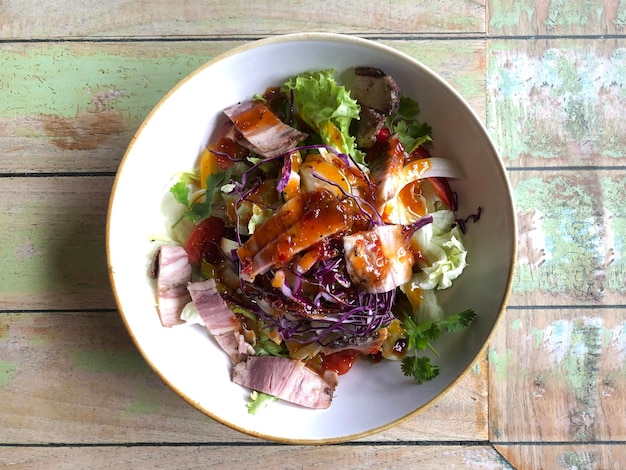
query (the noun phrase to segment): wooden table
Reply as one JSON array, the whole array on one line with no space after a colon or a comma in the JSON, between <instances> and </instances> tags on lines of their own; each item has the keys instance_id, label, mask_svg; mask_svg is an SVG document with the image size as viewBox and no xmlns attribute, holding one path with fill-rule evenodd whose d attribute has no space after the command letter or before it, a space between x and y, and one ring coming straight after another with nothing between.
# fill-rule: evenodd
<instances>
[{"instance_id":1,"label":"wooden table","mask_svg":"<svg viewBox=\"0 0 626 470\"><path fill-rule=\"evenodd\" d=\"M317 2L120 0L101 2L5 0L0 2L0 338L0 465L17 463L19 468L382 468L597 469L626 468L626 150L626 2L622 0L422 0ZM441 74L469 100L492 134L506 164L515 193L519 222L519 258L509 308L488 350L459 385L433 407L400 426L362 440L331 446L285 446L256 440L214 422L179 399L146 365L124 329L109 286L104 244L107 206L115 172L133 133L155 103L181 78L209 59L240 44L269 35L303 30L339 32L370 38L411 54Z\"/></svg>"}]
</instances>

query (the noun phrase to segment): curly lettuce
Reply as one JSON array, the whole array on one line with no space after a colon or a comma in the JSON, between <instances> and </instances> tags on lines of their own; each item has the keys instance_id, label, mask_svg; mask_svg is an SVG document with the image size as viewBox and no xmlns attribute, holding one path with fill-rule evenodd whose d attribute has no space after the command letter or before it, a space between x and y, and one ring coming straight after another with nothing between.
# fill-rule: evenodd
<instances>
[{"instance_id":1,"label":"curly lettuce","mask_svg":"<svg viewBox=\"0 0 626 470\"><path fill-rule=\"evenodd\" d=\"M446 289L452 285L452 281L460 276L467 265L466 259L467 253L463 243L463 235L459 227L455 224L453 212L448 210L440 210L433 213L433 223L422 228L413 235L415 242L420 246L425 260L421 267L421 272L415 274L413 281L423 290L440 289Z\"/></svg>"},{"instance_id":2,"label":"curly lettuce","mask_svg":"<svg viewBox=\"0 0 626 470\"><path fill-rule=\"evenodd\" d=\"M358 163L363 164L365 154L356 148L356 139L349 132L352 121L360 119L360 106L345 87L337 84L335 78L336 72L333 68L320 71L308 72L292 77L284 84L283 89L286 93L293 93L294 104L300 116L308 126L318 134L324 144L332 147L345 154L352 156Z\"/></svg>"}]
</instances>

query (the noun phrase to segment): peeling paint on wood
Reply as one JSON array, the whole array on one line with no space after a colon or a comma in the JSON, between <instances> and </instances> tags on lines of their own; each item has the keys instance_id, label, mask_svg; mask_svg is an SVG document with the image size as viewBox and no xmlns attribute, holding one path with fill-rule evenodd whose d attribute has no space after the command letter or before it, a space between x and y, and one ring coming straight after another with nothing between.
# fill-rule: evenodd
<instances>
[{"instance_id":1,"label":"peeling paint on wood","mask_svg":"<svg viewBox=\"0 0 626 470\"><path fill-rule=\"evenodd\" d=\"M403 0L364 3L354 0L315 2L290 2L279 5L263 0L233 0L229 2L210 0L203 2L188 2L176 7L166 0L158 0L147 3L127 0L117 0L114 7L104 2L90 4L86 10L80 2L72 1L61 4L38 2L34 0L5 0L0 21L0 35L6 38L73 37L149 37L168 36L177 37L254 36L305 31L320 31L374 34L408 34L485 32L485 0L423 0L419 1Z\"/></svg>"},{"instance_id":2,"label":"peeling paint on wood","mask_svg":"<svg viewBox=\"0 0 626 470\"><path fill-rule=\"evenodd\" d=\"M11 381L18 367L16 363L0 360L0 387L8 385Z\"/></svg>"},{"instance_id":3,"label":"peeling paint on wood","mask_svg":"<svg viewBox=\"0 0 626 470\"><path fill-rule=\"evenodd\" d=\"M574 40L561 40L557 41L537 40L522 43L507 41L490 41L488 47L488 92L487 123L505 161L511 166L598 165L618 165L625 158L626 134L626 40L607 40L598 41L591 46Z\"/></svg>"},{"instance_id":4,"label":"peeling paint on wood","mask_svg":"<svg viewBox=\"0 0 626 470\"><path fill-rule=\"evenodd\" d=\"M624 209L621 202L626 186L626 174L622 171L576 171L516 172L511 175L514 188L519 224L519 253L511 304L522 305L539 301L546 304L573 301L581 303L602 301L608 303L619 304L626 288L623 281L625 269L623 248L626 237Z\"/></svg>"},{"instance_id":5,"label":"peeling paint on wood","mask_svg":"<svg viewBox=\"0 0 626 470\"><path fill-rule=\"evenodd\" d=\"M499 329L493 342L490 357L500 358L506 355L506 375L498 373L499 360L489 362L495 380L490 385L490 417L493 440L507 442L575 441L582 442L605 441L611 439L623 440L626 436L622 418L626 412L626 401L623 393L626 382L626 368L619 358L624 356L624 322L619 309L578 311L574 309L551 310L535 309L508 309L503 327Z\"/></svg>"},{"instance_id":6,"label":"peeling paint on wood","mask_svg":"<svg viewBox=\"0 0 626 470\"><path fill-rule=\"evenodd\" d=\"M430 0L387 2L291 2L278 7L265 0L218 2L119 1L94 3L5 0L0 8L0 173L0 224L7 229L0 232L0 400L0 442L20 445L1 448L0 464L19 464L26 468L57 468L71 465L123 467L247 468L261 460L268 466L330 466L410 468L494 468L606 469L626 461L626 342L625 297L626 183L626 0ZM214 422L186 404L149 370L115 312L86 313L80 309L115 309L105 266L104 239L105 215L112 177L11 177L22 173L114 172L134 132L151 109L175 83L210 58L256 37L305 30L344 32L377 39L420 60L450 81L484 120L511 171L520 228L519 255L510 306L485 355L443 399L413 419L358 443L320 448L265 445ZM254 452L241 452L242 446L254 445Z\"/></svg>"},{"instance_id":7,"label":"peeling paint on wood","mask_svg":"<svg viewBox=\"0 0 626 470\"><path fill-rule=\"evenodd\" d=\"M563 0L488 0L488 7L489 12L488 29L491 35L513 34L522 35L549 34L558 35L611 34L624 33L626 29L626 3L620 0L575 1Z\"/></svg>"}]
</instances>

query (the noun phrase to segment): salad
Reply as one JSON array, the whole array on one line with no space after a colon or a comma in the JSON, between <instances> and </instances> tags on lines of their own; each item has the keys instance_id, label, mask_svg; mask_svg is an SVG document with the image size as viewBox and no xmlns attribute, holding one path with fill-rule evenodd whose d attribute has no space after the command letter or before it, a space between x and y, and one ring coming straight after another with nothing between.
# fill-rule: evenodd
<instances>
[{"instance_id":1,"label":"salad","mask_svg":"<svg viewBox=\"0 0 626 470\"><path fill-rule=\"evenodd\" d=\"M281 399L310 408L329 408L340 375L346 374L357 360L399 360L403 373L421 383L437 376L440 370L426 350L436 353L435 343L442 333L460 331L476 317L472 309L445 313L438 303L437 290L448 289L466 268L465 224L479 219L481 210L464 219L457 215L458 201L450 182L464 176L460 168L448 159L430 156L432 133L428 124L419 120L419 104L402 93L395 79L376 67L358 67L352 70L350 90L340 84L335 70L310 71L290 78L280 87L272 87L224 110L225 121L200 157L199 167L175 177L170 190L178 211L167 242L159 241L150 272L156 280L157 307L163 327L195 323L205 326L232 361L232 381L251 389L250 413L269 400Z\"/></svg>"}]
</instances>

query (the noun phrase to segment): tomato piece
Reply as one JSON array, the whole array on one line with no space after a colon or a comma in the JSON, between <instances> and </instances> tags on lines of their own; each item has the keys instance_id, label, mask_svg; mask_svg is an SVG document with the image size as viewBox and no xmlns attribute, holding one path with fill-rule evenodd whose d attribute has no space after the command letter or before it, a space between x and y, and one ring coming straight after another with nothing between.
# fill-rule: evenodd
<instances>
[{"instance_id":1,"label":"tomato piece","mask_svg":"<svg viewBox=\"0 0 626 470\"><path fill-rule=\"evenodd\" d=\"M213 264L219 262L222 258L222 253L220 247L220 242L225 230L225 225L223 220L217 217L209 217L196 225L186 242L184 248L188 256L190 263L195 266L200 266L203 260Z\"/></svg>"},{"instance_id":2,"label":"tomato piece","mask_svg":"<svg viewBox=\"0 0 626 470\"><path fill-rule=\"evenodd\" d=\"M431 184L439 197L452 211L456 211L456 199L454 195L450 185L448 179L444 177L431 177L427 179Z\"/></svg>"},{"instance_id":3,"label":"tomato piece","mask_svg":"<svg viewBox=\"0 0 626 470\"><path fill-rule=\"evenodd\" d=\"M328 355L320 354L322 361L321 366L323 371L330 370L336 371L338 375L345 375L352 367L359 354L356 350L342 350Z\"/></svg>"},{"instance_id":4,"label":"tomato piece","mask_svg":"<svg viewBox=\"0 0 626 470\"><path fill-rule=\"evenodd\" d=\"M391 134L389 129L385 126L383 126L378 132L377 136L376 137L378 143L384 143L389 139Z\"/></svg>"},{"instance_id":5,"label":"tomato piece","mask_svg":"<svg viewBox=\"0 0 626 470\"><path fill-rule=\"evenodd\" d=\"M217 165L222 171L227 169L234 164L234 161L247 157L248 152L245 148L235 141L222 137L217 142L214 149L218 152L216 156Z\"/></svg>"},{"instance_id":6,"label":"tomato piece","mask_svg":"<svg viewBox=\"0 0 626 470\"><path fill-rule=\"evenodd\" d=\"M410 155L411 159L416 158L430 158L431 156L427 150L423 147L422 146L418 146Z\"/></svg>"}]
</instances>

